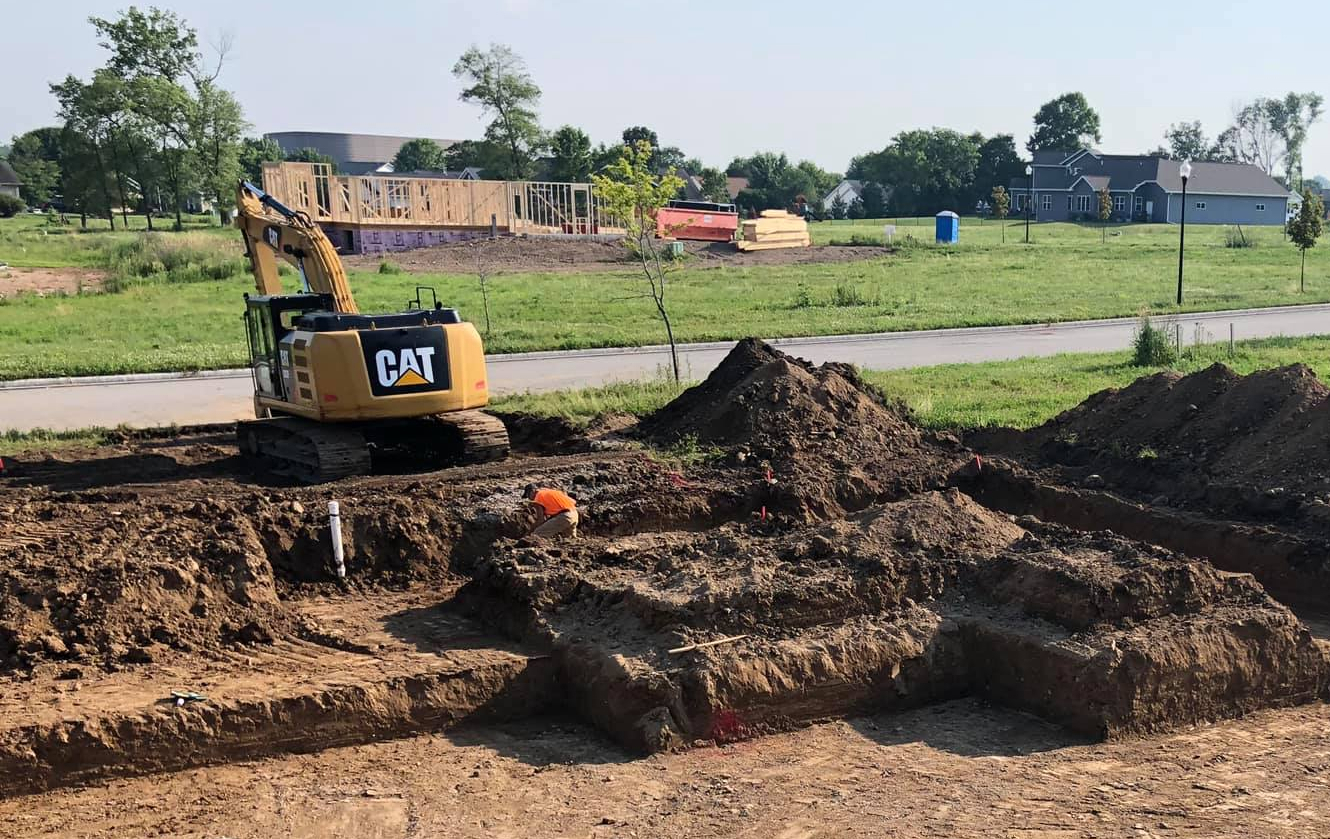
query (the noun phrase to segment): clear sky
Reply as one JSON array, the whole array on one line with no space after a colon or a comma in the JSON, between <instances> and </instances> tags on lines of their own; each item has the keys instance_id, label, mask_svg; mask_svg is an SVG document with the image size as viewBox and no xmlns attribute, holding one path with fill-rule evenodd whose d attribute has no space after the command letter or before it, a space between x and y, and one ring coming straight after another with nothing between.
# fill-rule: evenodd
<instances>
[{"instance_id":1,"label":"clear sky","mask_svg":"<svg viewBox=\"0 0 1330 839\"><path fill-rule=\"evenodd\" d=\"M471 43L506 42L522 55L543 92L540 120L550 130L568 122L583 128L597 141L612 141L628 125L644 124L657 131L662 142L719 167L737 154L776 149L841 172L852 155L881 148L901 129L935 126L1015 135L1022 152L1038 105L1066 91L1081 90L1101 115L1104 152L1139 153L1155 148L1169 122L1200 119L1210 137L1227 125L1237 102L1311 89L1330 97L1330 2L1317 0L1006 3L967 0L901 3L695 1L387 0L285 0L159 0L195 26L205 42L229 32L235 45L221 81L238 95L256 131L323 130L461 138L478 138L483 128L477 109L459 102L451 65ZM53 121L55 107L46 85L72 72L84 77L105 59L85 18L112 15L128 2L50 0L10 4L4 15L5 82L0 89L0 139ZM1305 173L1330 175L1330 119L1314 126L1304 151Z\"/></svg>"}]
</instances>

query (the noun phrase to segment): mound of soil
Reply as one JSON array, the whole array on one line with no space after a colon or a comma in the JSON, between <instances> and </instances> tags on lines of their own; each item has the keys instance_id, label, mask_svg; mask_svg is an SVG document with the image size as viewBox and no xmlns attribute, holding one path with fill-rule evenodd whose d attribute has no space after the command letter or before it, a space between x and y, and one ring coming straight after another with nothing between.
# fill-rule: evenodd
<instances>
[{"instance_id":1,"label":"mound of soil","mask_svg":"<svg viewBox=\"0 0 1330 839\"><path fill-rule=\"evenodd\" d=\"M1019 445L1047 460L1066 465L1091 467L1114 485L1152 495L1158 492L1169 504L1198 506L1227 515L1267 517L1317 513L1324 520L1330 512L1330 391L1306 365L1297 364L1241 376L1220 363L1194 374L1162 373L1139 379L1124 389L1106 389L1026 435Z\"/></svg>"},{"instance_id":2,"label":"mound of soil","mask_svg":"<svg viewBox=\"0 0 1330 839\"><path fill-rule=\"evenodd\" d=\"M1326 660L1307 630L1247 576L1223 574L1211 565L1103 532L1087 533L991 512L957 490L919 494L840 520L765 536L755 524L727 524L703 533L654 533L615 539L595 538L555 546L498 544L490 558L477 566L468 593L479 610L524 640L551 650L572 705L630 748L653 750L700 739L737 739L810 719L872 709L901 708L971 693L1032 711L1095 735L1150 731L1275 705L1311 701L1325 688Z\"/></svg>"},{"instance_id":3,"label":"mound of soil","mask_svg":"<svg viewBox=\"0 0 1330 839\"><path fill-rule=\"evenodd\" d=\"M641 423L642 432L658 443L671 444L687 438L729 450L739 462L770 466L773 479L766 505L801 520L832 518L874 503L944 486L948 475L966 461L966 453L954 439L927 434L914 424L903 407L889 404L848 365L833 363L816 366L784 354L761 341L751 338L742 340L704 382L688 390Z\"/></svg>"}]
</instances>

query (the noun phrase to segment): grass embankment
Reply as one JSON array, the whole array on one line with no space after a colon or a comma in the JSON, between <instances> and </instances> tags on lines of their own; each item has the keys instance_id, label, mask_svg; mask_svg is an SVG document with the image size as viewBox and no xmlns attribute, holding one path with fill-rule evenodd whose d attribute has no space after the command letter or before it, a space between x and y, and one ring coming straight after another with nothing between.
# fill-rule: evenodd
<instances>
[{"instance_id":1,"label":"grass embankment","mask_svg":"<svg viewBox=\"0 0 1330 839\"><path fill-rule=\"evenodd\" d=\"M996 222L963 221L959 246L931 245L931 218L916 226L899 220L895 254L852 263L754 268L683 266L674 277L667 297L680 341L722 340L746 336L779 337L1059 321L1134 315L1144 307L1158 313L1174 312L1178 228L1159 224L1111 228L1105 244L1098 228L1066 224L1036 225L1033 246L1019 242L1023 227L1009 221L1005 245ZM116 293L47 297L24 295L0 301L0 378L240 367L245 359L240 298L253 285L240 260L238 238L215 230L150 237L121 233L58 235L78 248L64 259L111 267L121 249L149 251L129 267L114 269ZM491 353L660 343L664 333L631 270L594 273L529 273L497 275L488 282L494 329L486 344ZM1196 226L1187 236L1187 311L1330 301L1330 247L1309 251L1307 293L1298 294L1297 254L1276 229L1246 230L1259 246L1242 249L1225 248L1226 228ZM350 277L363 311L398 309L413 296L416 284L435 285L441 299L475 320L482 306L474 276L355 273ZM29 243L39 232L12 230L0 222L0 261L54 259L51 242ZM816 241L881 234L881 222L814 224ZM171 267L158 250L171 247L182 236L190 245Z\"/></svg>"},{"instance_id":2,"label":"grass embankment","mask_svg":"<svg viewBox=\"0 0 1330 839\"><path fill-rule=\"evenodd\" d=\"M905 401L924 426L941 429L1005 426L1027 428L1039 425L1105 387L1123 387L1139 377L1171 368L1187 374L1221 361L1240 373L1301 362L1320 372L1330 371L1330 335L1301 338L1275 338L1238 342L1231 356L1225 343L1188 347L1179 361L1169 367L1139 367L1132 364L1130 352L1080 353L1006 361L947 365L891 371L863 371L863 377L890 397ZM643 415L670 401L681 389L666 381L644 383L576 391L514 396L501 401L502 409L561 416L581 422L608 411Z\"/></svg>"}]
</instances>

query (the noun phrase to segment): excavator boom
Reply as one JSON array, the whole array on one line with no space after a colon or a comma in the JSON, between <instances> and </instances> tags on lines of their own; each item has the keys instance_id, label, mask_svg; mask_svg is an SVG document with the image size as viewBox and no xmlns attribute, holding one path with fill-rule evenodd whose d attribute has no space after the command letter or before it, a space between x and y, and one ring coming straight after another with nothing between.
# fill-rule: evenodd
<instances>
[{"instance_id":1,"label":"excavator boom","mask_svg":"<svg viewBox=\"0 0 1330 839\"><path fill-rule=\"evenodd\" d=\"M255 185L243 180L237 187L237 214L234 225L241 230L259 294L282 295L277 259L281 258L296 267L302 278L303 290L332 295L337 312L351 314L359 312L339 257L325 234L305 213L289 209Z\"/></svg>"}]
</instances>

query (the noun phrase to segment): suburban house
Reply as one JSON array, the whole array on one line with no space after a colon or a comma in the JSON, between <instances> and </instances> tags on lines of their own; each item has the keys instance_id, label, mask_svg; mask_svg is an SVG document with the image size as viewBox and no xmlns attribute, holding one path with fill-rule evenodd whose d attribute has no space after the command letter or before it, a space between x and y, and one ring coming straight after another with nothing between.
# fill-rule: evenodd
<instances>
[{"instance_id":1,"label":"suburban house","mask_svg":"<svg viewBox=\"0 0 1330 839\"><path fill-rule=\"evenodd\" d=\"M8 195L17 198L20 196L20 188L22 183L19 177L7 161L0 159L0 195Z\"/></svg>"},{"instance_id":2,"label":"suburban house","mask_svg":"<svg viewBox=\"0 0 1330 839\"><path fill-rule=\"evenodd\" d=\"M824 211L831 211L837 199L847 207L855 201L861 199L863 192L867 183L861 180L843 179L822 199L821 204ZM878 187L885 204L889 197L889 190Z\"/></svg>"},{"instance_id":3,"label":"suburban house","mask_svg":"<svg viewBox=\"0 0 1330 839\"><path fill-rule=\"evenodd\" d=\"M1050 150L1035 152L1031 177L1014 177L1008 187L1012 197L1011 216L1024 216L1031 191L1033 196L1030 217L1036 221L1092 220L1098 218L1098 193L1107 188L1112 200L1111 220L1177 223L1182 217L1182 182L1179 172L1180 162L1159 156L1137 155L1111 155L1085 149L1077 151ZM1283 225L1290 195L1279 183L1255 165L1194 161L1187 187L1186 219L1189 223L1210 224Z\"/></svg>"}]
</instances>

